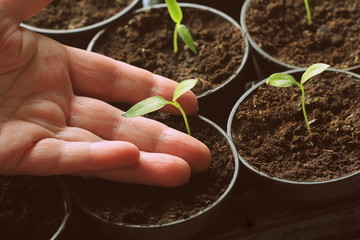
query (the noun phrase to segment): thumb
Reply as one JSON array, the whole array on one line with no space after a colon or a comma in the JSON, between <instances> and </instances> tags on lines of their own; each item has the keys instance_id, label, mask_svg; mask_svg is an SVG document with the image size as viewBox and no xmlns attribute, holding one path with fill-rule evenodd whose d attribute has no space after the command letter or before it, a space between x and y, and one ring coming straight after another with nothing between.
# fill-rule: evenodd
<instances>
[{"instance_id":1,"label":"thumb","mask_svg":"<svg viewBox=\"0 0 360 240\"><path fill-rule=\"evenodd\" d=\"M19 27L20 23L27 18L35 14L52 1L50 0L0 0L0 66L0 74L12 71L31 59L36 49L36 39L34 34L29 31Z\"/></svg>"},{"instance_id":2,"label":"thumb","mask_svg":"<svg viewBox=\"0 0 360 240\"><path fill-rule=\"evenodd\" d=\"M14 20L19 23L24 20L34 15L42 9L52 1L53 0L1 0L0 3L0 15L2 19L0 19L0 21L4 20L4 18L9 18Z\"/></svg>"}]
</instances>

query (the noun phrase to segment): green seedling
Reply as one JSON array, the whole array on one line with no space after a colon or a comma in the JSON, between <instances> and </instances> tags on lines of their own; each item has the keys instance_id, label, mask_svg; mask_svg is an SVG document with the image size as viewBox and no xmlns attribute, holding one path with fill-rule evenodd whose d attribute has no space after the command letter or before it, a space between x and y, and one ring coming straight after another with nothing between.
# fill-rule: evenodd
<instances>
[{"instance_id":1,"label":"green seedling","mask_svg":"<svg viewBox=\"0 0 360 240\"><path fill-rule=\"evenodd\" d=\"M311 134L310 126L307 115L305 105L305 89L303 84L310 79L310 78L319 74L326 70L329 66L329 65L321 63L317 63L308 67L301 77L300 83L296 81L294 77L288 74L284 73L276 73L271 75L266 82L268 84L272 86L279 87L284 87L297 86L300 88L301 92L301 104L304 117L307 130L308 130L309 134Z\"/></svg>"},{"instance_id":2,"label":"green seedling","mask_svg":"<svg viewBox=\"0 0 360 240\"><path fill-rule=\"evenodd\" d=\"M177 53L178 51L178 34L184 42L192 52L197 53L195 45L193 39L189 30L185 25L181 24L181 23L183 16L182 11L179 5L176 0L165 0L167 7L167 8L172 19L175 23L175 27L173 36L173 40L174 52Z\"/></svg>"},{"instance_id":3,"label":"green seedling","mask_svg":"<svg viewBox=\"0 0 360 240\"><path fill-rule=\"evenodd\" d=\"M312 25L312 18L309 4L308 0L304 0L304 5L305 3L306 12L309 26L310 25Z\"/></svg>"},{"instance_id":4,"label":"green seedling","mask_svg":"<svg viewBox=\"0 0 360 240\"><path fill-rule=\"evenodd\" d=\"M153 112L160 109L166 105L171 105L175 107L180 111L185 123L186 129L188 134L191 135L191 133L186 114L182 107L176 100L186 92L191 89L197 84L198 80L196 79L187 79L189 80L184 80L178 84L174 92L172 100L173 101L169 101L160 96L153 96L139 102L130 108L126 113L122 114L122 116L131 118L143 115L149 113Z\"/></svg>"}]
</instances>

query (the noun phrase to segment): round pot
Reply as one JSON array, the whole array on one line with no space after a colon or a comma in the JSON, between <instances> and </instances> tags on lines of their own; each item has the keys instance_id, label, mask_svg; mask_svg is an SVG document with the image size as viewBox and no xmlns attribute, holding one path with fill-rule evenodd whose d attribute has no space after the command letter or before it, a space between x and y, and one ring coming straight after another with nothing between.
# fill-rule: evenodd
<instances>
[{"instance_id":1,"label":"round pot","mask_svg":"<svg viewBox=\"0 0 360 240\"><path fill-rule=\"evenodd\" d=\"M0 226L2 230L0 234L0 239L23 239L27 238L36 239L52 239L50 240L61 239L64 233L70 218L72 208L70 194L64 184L58 179L48 177L20 176L1 176L0 180L1 192L2 196L0 200L5 197L7 199L5 203L1 201L1 209Z\"/></svg>"},{"instance_id":2,"label":"round pot","mask_svg":"<svg viewBox=\"0 0 360 240\"><path fill-rule=\"evenodd\" d=\"M26 28L37 33L42 34L62 43L66 45L77 47L85 49L92 37L100 30L105 27L113 25L121 19L129 14L133 11L141 6L140 0L133 0L130 5L129 5L114 15L104 20L97 23L82 27L71 29L50 29L32 26L24 23L20 25Z\"/></svg>"},{"instance_id":3,"label":"round pot","mask_svg":"<svg viewBox=\"0 0 360 240\"><path fill-rule=\"evenodd\" d=\"M209 21L214 19L219 19L229 26L233 26L240 43L238 49L234 50L230 53L227 53L229 47L226 39L224 42L224 49L211 51L216 52L221 52L218 56L213 53L207 53L208 55L201 56L200 54L207 50L199 45L198 55L182 50L176 56L173 52L172 43L172 33L174 24L170 22L169 29L165 29L157 36L168 44L161 49L154 44L146 48L141 44L135 49L146 49L142 53L136 54L136 57L143 54L148 59L157 58L156 66L148 64L150 60L148 60L143 63L138 63L143 59L137 60L128 60L123 58L129 58L130 53L117 59L159 74L177 81L183 80L187 78L194 78L198 77L207 81L204 85L200 80L198 86L204 89L197 91L195 86L194 91L198 97L200 114L213 119L222 116L227 116L239 92L244 91L245 87L245 83L244 78L248 56L248 44L241 29L239 24L226 14L218 10L206 6L195 4L180 3L184 16L183 23L187 18L186 11L193 11L206 12L206 17L213 16ZM96 52L116 58L112 56L115 51L120 52L124 51L120 46L116 47L114 42L111 50L100 50L100 45L102 48L109 47L108 35L117 31L125 31L121 27L133 24L132 20L118 24L118 28L100 30L89 43L87 50ZM149 11L160 11L167 8L165 4L158 4L145 8L141 8L134 12L133 19L141 14L145 14ZM192 33L195 43L197 34L201 37L200 42L205 46L211 46L212 41L206 40L200 30ZM168 64L177 60L176 66L183 65L185 70L178 70ZM133 42L139 42L143 39L149 39L141 36L130 40ZM155 56L146 54L158 53L160 50L162 54L160 59L159 55ZM158 62L163 59L167 59L166 65ZM212 84L215 83L214 87L207 87L205 84ZM222 119L224 128L226 125L226 118ZM221 112L216 116L212 116L213 112ZM222 65L213 64L216 61L221 62ZM202 70L191 66L202 66ZM222 98L221 107L217 102ZM190 23L185 23L191 31ZM179 47L184 45L179 39ZM227 36L233 38L231 41L238 41L232 36ZM203 65L205 61L211 66ZM179 61L175 58L184 59L184 61ZM212 68L205 72L204 68ZM210 61L210 56L216 58ZM198 17L199 21L203 21L202 18ZM156 21L152 19L146 22ZM189 75L183 76L189 71ZM214 74L210 80L210 74ZM224 71L226 68L231 70ZM119 43L123 45L128 43ZM166 18L171 21L170 17ZM108 55L105 51L109 51ZM190 73L189 69L193 70ZM214 46L208 48L214 48Z\"/></svg>"},{"instance_id":4,"label":"round pot","mask_svg":"<svg viewBox=\"0 0 360 240\"><path fill-rule=\"evenodd\" d=\"M322 62L330 64L334 68L360 73L360 64L349 67L342 67L342 62L337 66L329 62L323 61L321 55L329 55L329 53L325 51L319 53L315 60L309 60L311 61L297 64L287 62L279 60L271 54L268 53L260 43L259 44L250 33L255 30L250 29L247 20L247 15L253 1L255 0L246 0L243 5L241 10L240 21L241 26L245 32L250 45L251 58L259 80L265 78L272 73L295 69L303 68L308 66L315 62ZM339 36L333 36L325 38L321 40L320 38L320 34L326 27L326 23L316 25L316 20L322 18L320 17L313 19L313 27L306 28L306 15L305 13L296 21L305 23L302 28L305 28L302 35L306 36L310 34L314 31L316 31L312 37L320 39L315 41L313 40L312 44L316 44L319 41L324 41L323 45L328 44L329 38L335 39L330 44L337 44L341 45L341 43L337 43L336 40ZM271 22L267 27L277 29L269 30L271 33L280 32L281 27L289 27L285 24L276 26ZM273 11L271 17L282 11L282 9L272 9L270 4L268 4L267 12ZM316 48L312 46L297 46L290 51L294 52L298 52L298 48ZM268 23L271 21L264 16L264 13L259 11L259 15L258 18L264 18L264 23ZM273 48L271 43L275 41L273 36L269 34L268 38L269 44ZM290 11L297 11L297 8L289 11L285 14L279 14L282 15L291 15ZM316 12L315 7L311 10L314 16ZM283 43L290 46L291 42L290 42ZM334 9L334 12L338 12L338 9ZM284 36L289 35L284 32ZM302 41L303 41L307 38L303 37ZM332 13L332 15L336 15L336 13ZM343 23L342 26L347 27ZM302 58L306 60L306 56ZM296 27L298 30L300 27ZM273 51L277 51L275 48Z\"/></svg>"},{"instance_id":5,"label":"round pot","mask_svg":"<svg viewBox=\"0 0 360 240\"><path fill-rule=\"evenodd\" d=\"M270 200L307 203L314 204L341 201L359 192L360 170L357 170L351 173L326 180L289 180L286 178L274 176L274 173L268 167L267 162L272 162L277 161L278 166L285 165L283 156L292 149L296 152L304 151L308 148L312 150L310 146L303 146L302 148L290 147L284 144L283 151L274 152L275 148L267 147L268 155L259 154L261 147L271 141L281 140L274 135L281 131L285 131L283 126L293 124L295 130L284 136L287 142L293 143L295 138L305 138L310 139L309 144L316 139L311 137L304 126L304 122L300 105L300 92L293 93L289 92L295 96L299 96L298 103L294 109L299 112L298 117L298 123L291 120L278 120L292 118L293 113L290 109L279 118L273 118L281 113L276 110L283 104L287 104L291 106L290 100L292 97L287 98L286 103L279 102L279 105L275 102L285 98L278 91L272 94L279 94L279 99L275 100L271 98L261 100L259 95L253 97L259 90L265 92L261 96L265 97L270 95L273 88L277 91L281 88L270 87L265 85L267 78L258 83L239 98L232 110L228 120L227 133L232 139L238 151L241 164L240 168L247 177L248 180L258 192ZM321 74L342 74L352 79L360 79L360 75L342 70L330 69ZM295 157L291 159L293 165L302 165L306 172L308 162L301 162L304 158L296 158L296 155L290 155ZM253 128L260 129L262 133L271 133L268 138L253 134L258 136L248 136L256 130ZM296 70L284 72L292 75L298 80L304 70ZM252 119L244 116L245 108L248 116L253 112L262 117L258 120ZM313 131L312 135L319 135L319 131L314 129L320 125L315 123L318 121L322 123L323 119L319 119L314 122L315 126L311 126ZM306 108L312 110L311 115L315 116L317 102L314 102ZM323 159L333 156L332 150L327 149L323 149L324 154ZM273 109L273 114L266 115L262 113L264 106ZM307 99L317 99L320 103L322 96L314 94ZM240 134L244 144L240 148L241 143L235 139L235 134L237 138ZM284 168L278 171L284 176L289 169ZM243 125L250 134L245 134L243 131L239 132ZM310 79L305 85L305 92L311 82L316 80ZM245 144L257 147L258 149L252 150ZM284 92L290 90L290 88L282 88ZM317 156L317 152L307 154ZM325 108L324 112L333 110ZM283 146L280 141L275 144ZM329 80L324 76L325 83ZM256 163L257 167L248 160ZM339 85L339 92L343 90ZM241 108L242 115L238 114ZM265 160L257 162L260 158ZM295 87L294 91L300 90ZM321 143L315 142L318 146ZM267 102L271 102L268 107ZM320 75L318 79L322 80Z\"/></svg>"},{"instance_id":6,"label":"round pot","mask_svg":"<svg viewBox=\"0 0 360 240\"><path fill-rule=\"evenodd\" d=\"M192 126L193 136L197 137L201 130L194 128L194 123L199 124L203 128L203 132L209 132L218 137L219 141L226 144L221 155L215 152L212 165L206 172L198 174L193 173L190 182L186 185L175 188L165 188L130 184L116 183L102 180L90 179L69 178L69 185L72 190L73 197L86 218L102 236L110 236L115 238L128 239L183 239L194 235L207 227L219 218L232 196L238 173L238 162L236 150L226 133L218 126L206 118L197 115L189 118L190 126ZM219 191L215 191L219 184L217 179L222 178L215 171L216 167L226 178L226 185ZM218 194L211 200L202 193L210 191L207 189L211 189ZM120 212L123 216L121 221L112 222L115 212ZM201 202L206 202L207 207L200 209L191 209ZM115 203L108 202L113 194L119 195ZM101 200L95 200L91 205L91 199L96 195L100 196ZM166 216L165 211L171 211L170 221ZM94 212L92 208L102 209L106 212ZM190 209L191 215L181 213ZM122 208L113 210L115 205ZM188 216L177 219L181 215ZM221 167L217 166L221 161ZM120 194L125 192L127 196ZM102 199L108 203L102 203ZM129 199L122 203L125 198ZM158 213L161 216L159 220Z\"/></svg>"}]
</instances>

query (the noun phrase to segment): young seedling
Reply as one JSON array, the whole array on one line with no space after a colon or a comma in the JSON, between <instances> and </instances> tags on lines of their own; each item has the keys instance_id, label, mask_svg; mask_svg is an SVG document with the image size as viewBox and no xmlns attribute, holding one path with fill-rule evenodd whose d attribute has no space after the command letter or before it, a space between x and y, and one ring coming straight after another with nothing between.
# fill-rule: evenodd
<instances>
[{"instance_id":1,"label":"young seedling","mask_svg":"<svg viewBox=\"0 0 360 240\"><path fill-rule=\"evenodd\" d=\"M173 40L174 52L177 53L178 51L178 34L179 34L181 38L188 47L192 52L197 53L195 45L193 39L189 30L185 25L181 24L181 23L183 16L182 11L176 0L165 0L169 13L172 19L175 23L175 27L173 36Z\"/></svg>"},{"instance_id":2,"label":"young seedling","mask_svg":"<svg viewBox=\"0 0 360 240\"><path fill-rule=\"evenodd\" d=\"M321 73L326 70L329 66L329 65L321 63L317 63L308 67L301 77L300 83L296 81L294 77L288 74L284 73L276 73L271 75L266 82L268 84L277 87L287 87L294 86L294 85L299 87L301 91L301 104L304 117L307 130L308 130L309 134L311 134L310 126L307 115L305 105L305 89L303 84L307 81L312 77Z\"/></svg>"},{"instance_id":3,"label":"young seedling","mask_svg":"<svg viewBox=\"0 0 360 240\"><path fill-rule=\"evenodd\" d=\"M312 18L309 4L308 0L304 0L304 2L306 10L308 22L308 25L312 25Z\"/></svg>"},{"instance_id":4,"label":"young seedling","mask_svg":"<svg viewBox=\"0 0 360 240\"><path fill-rule=\"evenodd\" d=\"M122 116L132 118L130 117L135 117L150 113L160 109L166 105L171 105L179 109L184 120L186 128L188 134L191 135L191 133L186 114L182 107L177 101L178 98L186 92L191 89L197 84L198 80L196 79L187 79L189 80L184 80L178 84L174 92L172 100L173 101L169 101L160 96L153 96L139 102L130 108L126 113L122 114Z\"/></svg>"}]
</instances>

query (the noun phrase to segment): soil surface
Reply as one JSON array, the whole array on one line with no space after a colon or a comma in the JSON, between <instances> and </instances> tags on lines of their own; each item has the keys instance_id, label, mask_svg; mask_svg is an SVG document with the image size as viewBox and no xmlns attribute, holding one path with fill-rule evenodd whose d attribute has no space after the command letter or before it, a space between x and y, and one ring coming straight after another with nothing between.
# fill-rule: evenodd
<instances>
[{"instance_id":1,"label":"soil surface","mask_svg":"<svg viewBox=\"0 0 360 240\"><path fill-rule=\"evenodd\" d=\"M193 173L190 182L183 186L175 188L167 188L130 184L117 183L113 182L95 179L91 180L86 180L74 177L70 178L75 193L81 205L88 208L93 212L102 218L109 221L124 224L147 225L158 225L188 218L213 204L224 192L232 179L234 170L234 159L228 143L222 135L208 124L196 118L190 117L189 122L192 131L192 135L200 140L209 147L212 153L212 161L210 169L202 173ZM180 122L182 118L161 114L161 119L168 119L167 124L182 131L185 131L185 126ZM160 120L160 118L156 117L155 119Z\"/></svg>"},{"instance_id":2,"label":"soil surface","mask_svg":"<svg viewBox=\"0 0 360 240\"><path fill-rule=\"evenodd\" d=\"M166 8L154 9L136 15L128 21L111 30L107 31L98 41L94 46L93 51L136 66L180 82L185 79L196 78L200 80L193 90L195 94L199 95L219 85L225 81L240 67L244 52L244 41L242 37L240 29L236 27L228 21L211 12L193 8L182 8L183 14L183 19L182 23L188 27L197 46L198 53L196 55L188 49L181 39L178 40L179 50L176 55L173 51L173 33L175 25L172 21Z\"/></svg>"},{"instance_id":3,"label":"soil surface","mask_svg":"<svg viewBox=\"0 0 360 240\"><path fill-rule=\"evenodd\" d=\"M243 4L244 0L194 0L180 0L177 2L193 3L197 4L204 5L217 9L227 14L232 17L235 21L239 21L241 8Z\"/></svg>"},{"instance_id":4,"label":"soil surface","mask_svg":"<svg viewBox=\"0 0 360 240\"><path fill-rule=\"evenodd\" d=\"M360 1L356 0L339 1L329 0L309 0L309 4L311 9L313 24L308 24L303 0L252 0L246 18L246 22L247 28L251 36L258 46L270 55L283 62L296 66L307 67L314 63L319 62L330 64L334 68L347 68L360 65Z\"/></svg>"},{"instance_id":5,"label":"soil surface","mask_svg":"<svg viewBox=\"0 0 360 240\"><path fill-rule=\"evenodd\" d=\"M43 182L37 177L23 176L0 176L0 239L23 240L35 239L40 240L47 240L51 238L59 228L64 216L64 205L62 197L51 184L45 184L47 180Z\"/></svg>"},{"instance_id":6,"label":"soil surface","mask_svg":"<svg viewBox=\"0 0 360 240\"><path fill-rule=\"evenodd\" d=\"M73 29L91 25L104 20L118 13L130 4L133 0L59 0L54 0L40 12L27 20L24 23L35 27L51 29Z\"/></svg>"},{"instance_id":7,"label":"soil surface","mask_svg":"<svg viewBox=\"0 0 360 240\"><path fill-rule=\"evenodd\" d=\"M311 128L311 135L306 129L300 103L300 89L296 87L280 88L264 85L255 91L239 106L232 123L232 136L235 144L241 156L256 169L274 177L297 181L318 181L337 178L360 170L360 80L342 73L324 72L305 83L305 91L307 96L306 107Z\"/></svg>"}]
</instances>

